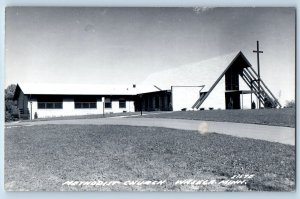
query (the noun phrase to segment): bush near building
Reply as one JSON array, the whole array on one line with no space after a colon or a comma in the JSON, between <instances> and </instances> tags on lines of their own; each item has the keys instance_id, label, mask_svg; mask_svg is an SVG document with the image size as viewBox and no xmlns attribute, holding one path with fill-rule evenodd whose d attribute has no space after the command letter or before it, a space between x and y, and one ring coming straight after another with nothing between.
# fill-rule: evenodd
<instances>
[{"instance_id":1,"label":"bush near building","mask_svg":"<svg viewBox=\"0 0 300 199\"><path fill-rule=\"evenodd\" d=\"M289 108L295 108L295 101L293 100L288 101L286 102L286 106L284 107Z\"/></svg>"},{"instance_id":2,"label":"bush near building","mask_svg":"<svg viewBox=\"0 0 300 199\"><path fill-rule=\"evenodd\" d=\"M16 120L19 118L19 112L16 103L17 102L13 100L14 93L16 88L16 85L12 84L5 89L5 120L6 122Z\"/></svg>"}]
</instances>

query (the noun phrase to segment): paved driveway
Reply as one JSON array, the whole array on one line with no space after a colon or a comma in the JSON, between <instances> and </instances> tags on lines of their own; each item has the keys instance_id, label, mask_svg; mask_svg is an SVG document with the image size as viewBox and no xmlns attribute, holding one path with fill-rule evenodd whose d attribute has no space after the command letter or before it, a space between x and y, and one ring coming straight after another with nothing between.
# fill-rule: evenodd
<instances>
[{"instance_id":1,"label":"paved driveway","mask_svg":"<svg viewBox=\"0 0 300 199\"><path fill-rule=\"evenodd\" d=\"M200 132L198 133L206 133L213 132L221 134L225 134L240 137L265 140L267 141L283 143L284 144L295 145L295 128L275 126L261 125L251 124L237 123L225 122L203 121L194 120L174 119L151 118L131 117L124 117L119 117L90 119L63 120L41 121L30 122L10 123L6 124L6 128L16 128L20 126L44 125L47 124L70 124L93 125L119 125L142 126L150 126L170 128L188 130L195 130Z\"/></svg>"}]
</instances>

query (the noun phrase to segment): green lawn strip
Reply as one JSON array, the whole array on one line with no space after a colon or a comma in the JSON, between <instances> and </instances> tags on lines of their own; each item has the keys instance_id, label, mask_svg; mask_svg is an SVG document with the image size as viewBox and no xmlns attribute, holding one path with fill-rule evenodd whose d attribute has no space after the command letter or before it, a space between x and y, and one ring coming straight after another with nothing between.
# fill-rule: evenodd
<instances>
[{"instance_id":1,"label":"green lawn strip","mask_svg":"<svg viewBox=\"0 0 300 199\"><path fill-rule=\"evenodd\" d=\"M30 122L43 121L60 120L65 120L82 119L90 119L110 117L125 116L138 115L141 113L139 112L126 112L122 113L105 113L104 115L102 114L96 114L82 115L66 116L50 117L44 118L40 118L32 120L22 120L22 122Z\"/></svg>"},{"instance_id":2,"label":"green lawn strip","mask_svg":"<svg viewBox=\"0 0 300 199\"><path fill-rule=\"evenodd\" d=\"M291 108L285 108L281 109L266 109L244 110L215 110L193 111L182 111L170 113L164 113L160 114L148 115L142 117L161 118L182 119L199 120L210 121L229 122L246 123L259 124L270 125L291 127L295 127L295 109Z\"/></svg>"},{"instance_id":3,"label":"green lawn strip","mask_svg":"<svg viewBox=\"0 0 300 199\"><path fill-rule=\"evenodd\" d=\"M151 127L78 125L44 125L6 129L5 136L5 190L62 191L129 191L133 190L164 191L236 191L240 190L275 191L287 191L295 189L295 147L293 146L252 139L241 138L213 133L201 134L195 131L190 131ZM174 185L175 180L192 179L198 180L207 179L227 179L235 174L256 174L247 186L200 186L196 187L188 186L178 186ZM89 186L72 187L60 185L65 181L72 180L92 181L97 180L107 181L116 180L122 181L133 180L163 180L168 179L166 186L121 186L97 187Z\"/></svg>"}]
</instances>

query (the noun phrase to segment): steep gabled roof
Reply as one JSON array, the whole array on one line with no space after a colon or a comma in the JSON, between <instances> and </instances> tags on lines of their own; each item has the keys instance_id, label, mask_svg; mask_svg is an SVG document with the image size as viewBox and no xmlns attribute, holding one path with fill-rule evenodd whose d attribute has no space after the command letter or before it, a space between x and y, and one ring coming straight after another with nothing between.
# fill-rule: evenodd
<instances>
[{"instance_id":1,"label":"steep gabled roof","mask_svg":"<svg viewBox=\"0 0 300 199\"><path fill-rule=\"evenodd\" d=\"M171 89L171 86L196 86L205 85L203 91L208 91L216 81L238 56L242 56L242 57L250 67L251 65L242 53L243 52L235 52L229 54L202 61L201 62L189 64L174 68L154 73L148 76L143 83L143 85L155 85L163 90ZM148 87L147 93L148 92L156 88Z\"/></svg>"}]
</instances>

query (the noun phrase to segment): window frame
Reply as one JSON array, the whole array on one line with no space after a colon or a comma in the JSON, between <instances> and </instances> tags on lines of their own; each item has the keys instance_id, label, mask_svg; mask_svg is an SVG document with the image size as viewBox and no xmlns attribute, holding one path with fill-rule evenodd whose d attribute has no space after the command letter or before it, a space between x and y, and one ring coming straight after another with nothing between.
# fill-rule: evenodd
<instances>
[{"instance_id":1,"label":"window frame","mask_svg":"<svg viewBox=\"0 0 300 199\"><path fill-rule=\"evenodd\" d=\"M58 102L60 101L55 102L51 102L37 101L37 109L63 109L63 102ZM43 106L43 107L41 106L42 104Z\"/></svg>"},{"instance_id":2,"label":"window frame","mask_svg":"<svg viewBox=\"0 0 300 199\"><path fill-rule=\"evenodd\" d=\"M111 109L112 107L112 102L111 98L105 98L104 105L105 108ZM109 101L108 102L108 100L109 100ZM108 105L110 106L107 106Z\"/></svg>"},{"instance_id":3,"label":"window frame","mask_svg":"<svg viewBox=\"0 0 300 199\"><path fill-rule=\"evenodd\" d=\"M119 102L119 108L124 109L128 108L126 106L126 100L124 99L120 99ZM121 106L122 103L124 106Z\"/></svg>"},{"instance_id":4,"label":"window frame","mask_svg":"<svg viewBox=\"0 0 300 199\"><path fill-rule=\"evenodd\" d=\"M74 109L97 109L97 102L84 102L74 101ZM76 106L77 104L77 108ZM79 105L81 106L78 106ZM94 105L96 106L93 106Z\"/></svg>"}]
</instances>

